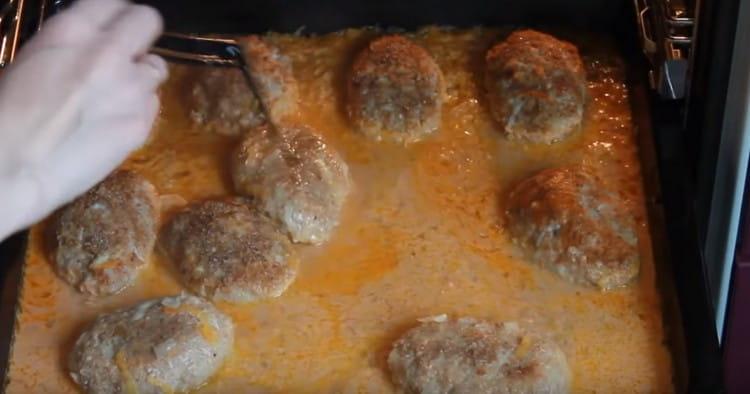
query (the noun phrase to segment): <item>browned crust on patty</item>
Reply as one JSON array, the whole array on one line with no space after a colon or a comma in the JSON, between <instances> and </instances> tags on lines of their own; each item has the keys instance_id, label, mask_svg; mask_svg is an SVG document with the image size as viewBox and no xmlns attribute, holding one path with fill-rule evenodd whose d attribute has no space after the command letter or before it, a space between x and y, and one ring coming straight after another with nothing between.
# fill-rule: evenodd
<instances>
[{"instance_id":1,"label":"browned crust on patty","mask_svg":"<svg viewBox=\"0 0 750 394\"><path fill-rule=\"evenodd\" d=\"M405 37L397 35L388 35L373 40L355 57L348 83L348 110L350 118L358 131L376 140L387 139L403 142L415 141L435 131L440 125L441 113L445 92L445 84L441 70L428 52Z\"/></svg>"},{"instance_id":2,"label":"browned crust on patty","mask_svg":"<svg viewBox=\"0 0 750 394\"><path fill-rule=\"evenodd\" d=\"M638 275L639 267L638 243L634 221L622 202L606 191L603 183L594 176L592 171L582 167L563 167L544 170L520 182L510 193L507 204L506 225L511 236L528 254L533 261L551 269L572 282L590 284L605 290L625 285Z\"/></svg>"},{"instance_id":3,"label":"browned crust on patty","mask_svg":"<svg viewBox=\"0 0 750 394\"><path fill-rule=\"evenodd\" d=\"M131 284L136 278L139 268L147 263L155 241L159 207L158 196L153 184L133 171L121 170L114 173L83 195L62 209L55 225L55 264L58 274L81 292L92 295L110 295L118 292Z\"/></svg>"},{"instance_id":4,"label":"browned crust on patty","mask_svg":"<svg viewBox=\"0 0 750 394\"><path fill-rule=\"evenodd\" d=\"M299 88L293 72L293 67L291 59L280 51L281 50L262 37L254 35L238 40L242 48L249 71L250 78L261 101L268 117L275 124L279 124L289 117L295 115L299 109Z\"/></svg>"},{"instance_id":5,"label":"browned crust on patty","mask_svg":"<svg viewBox=\"0 0 750 394\"><path fill-rule=\"evenodd\" d=\"M408 331L395 342L387 360L394 383L406 393L481 393L485 394L536 393L566 393L569 389L570 374L565 356L556 344L524 330L514 322L498 323L466 318L455 320L440 320L426 321Z\"/></svg>"},{"instance_id":6,"label":"browned crust on patty","mask_svg":"<svg viewBox=\"0 0 750 394\"><path fill-rule=\"evenodd\" d=\"M290 242L269 218L264 215L247 200L240 198L228 198L219 200L207 200L192 204L176 215L165 228L162 243L167 254L177 266L185 283L195 292L211 299L242 303L264 298L276 297L282 294L295 278L297 271L297 259Z\"/></svg>"},{"instance_id":7,"label":"browned crust on patty","mask_svg":"<svg viewBox=\"0 0 750 394\"><path fill-rule=\"evenodd\" d=\"M282 225L293 241L320 244L328 240L339 222L342 210L352 185L347 164L337 152L312 130L304 126L285 126L274 130L260 129L245 138L239 145L232 158L231 168L234 185L239 193L257 198L259 207Z\"/></svg>"},{"instance_id":8,"label":"browned crust on patty","mask_svg":"<svg viewBox=\"0 0 750 394\"><path fill-rule=\"evenodd\" d=\"M188 294L145 301L128 309L99 315L90 327L79 336L69 356L68 365L72 378L87 393L151 393L184 392L199 387L216 372L231 351L234 334L234 329L231 319L205 300Z\"/></svg>"},{"instance_id":9,"label":"browned crust on patty","mask_svg":"<svg viewBox=\"0 0 750 394\"><path fill-rule=\"evenodd\" d=\"M582 121L586 95L586 77L583 63L574 45L547 34L531 30L519 30L511 34L508 38L492 47L486 54L485 87L492 115L510 138L534 142L551 143L561 140L579 128Z\"/></svg>"},{"instance_id":10,"label":"browned crust on patty","mask_svg":"<svg viewBox=\"0 0 750 394\"><path fill-rule=\"evenodd\" d=\"M248 83L240 69L226 67L204 66L196 74L194 84L189 95L190 118L204 130L217 134L229 136L241 136L249 130L266 122L266 117L261 104L248 86Z\"/></svg>"}]
</instances>

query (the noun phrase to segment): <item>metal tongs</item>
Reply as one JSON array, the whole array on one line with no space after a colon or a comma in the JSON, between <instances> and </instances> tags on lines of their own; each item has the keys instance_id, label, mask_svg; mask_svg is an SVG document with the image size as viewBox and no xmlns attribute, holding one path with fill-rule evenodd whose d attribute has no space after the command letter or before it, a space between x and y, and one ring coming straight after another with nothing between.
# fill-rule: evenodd
<instances>
[{"instance_id":1,"label":"metal tongs","mask_svg":"<svg viewBox=\"0 0 750 394\"><path fill-rule=\"evenodd\" d=\"M151 52L173 61L211 66L234 67L241 69L248 86L263 109L269 122L267 126L275 128L265 101L253 82L250 69L239 44L236 40L229 38L207 37L189 34L175 33L163 33L152 48Z\"/></svg>"},{"instance_id":2,"label":"metal tongs","mask_svg":"<svg viewBox=\"0 0 750 394\"><path fill-rule=\"evenodd\" d=\"M151 51L169 60L215 66L220 66L241 67L245 64L240 47L236 40L227 38L206 37L189 34L175 33L164 33L157 41Z\"/></svg>"}]
</instances>

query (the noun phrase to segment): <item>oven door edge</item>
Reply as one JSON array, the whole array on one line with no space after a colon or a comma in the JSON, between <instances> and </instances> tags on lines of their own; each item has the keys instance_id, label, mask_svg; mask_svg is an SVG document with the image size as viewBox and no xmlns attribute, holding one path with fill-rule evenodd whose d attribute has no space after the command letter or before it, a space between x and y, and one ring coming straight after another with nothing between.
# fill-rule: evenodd
<instances>
[{"instance_id":1,"label":"oven door edge","mask_svg":"<svg viewBox=\"0 0 750 394\"><path fill-rule=\"evenodd\" d=\"M750 149L750 55L750 3L741 1L740 6L725 105L719 148L716 159L716 166L706 238L706 262L713 263L708 266L709 279L716 312L715 323L718 337L722 339L725 325L727 304L730 288L731 267L735 256L735 243L737 238Z\"/></svg>"},{"instance_id":2,"label":"oven door edge","mask_svg":"<svg viewBox=\"0 0 750 394\"><path fill-rule=\"evenodd\" d=\"M750 296L750 239L746 239L750 234L750 213L747 205L743 203L748 185L747 171L750 154L750 50L750 2L740 2L725 104L718 151L706 239L706 259L713 300L716 312L715 321L717 334L723 346L725 382L730 392L746 392L750 387L750 378L746 372L750 364L750 339L746 336L750 328L750 308L747 303Z\"/></svg>"}]
</instances>

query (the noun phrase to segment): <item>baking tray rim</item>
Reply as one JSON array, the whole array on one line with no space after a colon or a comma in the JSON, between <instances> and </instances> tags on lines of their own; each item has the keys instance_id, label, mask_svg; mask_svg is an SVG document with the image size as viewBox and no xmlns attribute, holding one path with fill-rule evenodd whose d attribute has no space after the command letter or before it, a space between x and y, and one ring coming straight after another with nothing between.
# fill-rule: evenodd
<instances>
[{"instance_id":1,"label":"baking tray rim","mask_svg":"<svg viewBox=\"0 0 750 394\"><path fill-rule=\"evenodd\" d=\"M639 61L631 61L636 53L624 53L620 50L627 72L626 79L632 118L632 122L636 128L637 136L636 141L641 169L641 181L644 193L652 253L656 272L657 288L660 295L661 309L664 336L672 361L672 379L674 387L678 392L687 392L689 388L689 375L682 315L677 304L678 294L674 284L673 266L670 256L666 233L667 227L665 220L664 206L661 200L661 187L657 149L655 145L649 106L643 103L648 101L647 83L645 79L645 66ZM28 230L23 233L21 251L13 264L18 264L12 319L12 325L7 354L0 356L0 392L4 392L11 379L11 364L16 336L19 330L18 322L23 311L20 303L23 290L28 250ZM647 169L654 169L654 174L646 174ZM653 177L647 181L646 175Z\"/></svg>"}]
</instances>

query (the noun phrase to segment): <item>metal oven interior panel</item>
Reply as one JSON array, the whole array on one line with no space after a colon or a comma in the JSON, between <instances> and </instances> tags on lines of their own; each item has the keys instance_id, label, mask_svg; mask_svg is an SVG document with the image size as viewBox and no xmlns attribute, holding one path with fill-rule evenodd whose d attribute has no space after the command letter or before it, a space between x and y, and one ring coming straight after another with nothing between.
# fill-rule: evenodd
<instances>
[{"instance_id":1,"label":"metal oven interior panel","mask_svg":"<svg viewBox=\"0 0 750 394\"><path fill-rule=\"evenodd\" d=\"M679 392L716 392L720 386L720 370L718 341L713 333L713 316L706 285L701 251L691 195L692 183L687 170L690 160L686 153L682 121L682 103L663 101L650 92L647 71L648 65L638 42L636 16L630 1L584 0L575 3L559 0L542 0L486 2L472 1L437 3L424 0L405 2L393 0L375 2L338 0L332 1L301 0L288 2L231 0L220 2L156 0L147 1L161 10L165 17L167 30L175 32L233 34L269 31L320 33L338 30L346 27L370 25L395 26L409 29L426 24L442 24L460 26L486 25L539 26L562 27L611 35L615 37L624 56L628 61L633 119L637 127L649 216L657 264L658 283L663 295L663 312L667 338L674 358L675 386ZM6 283L18 283L23 270L11 269ZM47 9L35 9L36 15L43 15L55 10L60 1L47 3ZM3 264L21 265L20 256L4 256ZM0 374L7 363L7 351L0 355ZM0 333L11 332L12 321L3 319L3 325L11 328ZM15 306L4 303L1 308L15 310Z\"/></svg>"}]
</instances>

